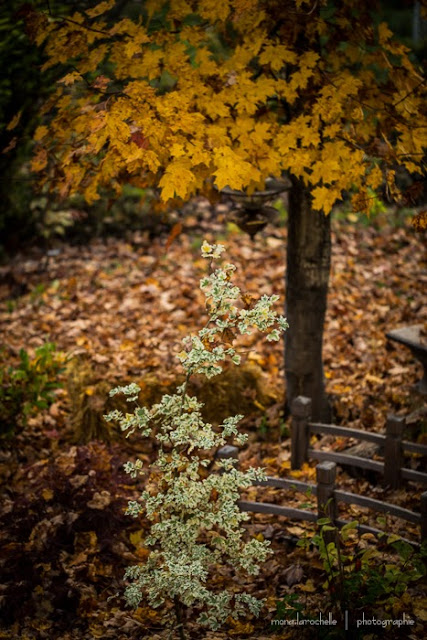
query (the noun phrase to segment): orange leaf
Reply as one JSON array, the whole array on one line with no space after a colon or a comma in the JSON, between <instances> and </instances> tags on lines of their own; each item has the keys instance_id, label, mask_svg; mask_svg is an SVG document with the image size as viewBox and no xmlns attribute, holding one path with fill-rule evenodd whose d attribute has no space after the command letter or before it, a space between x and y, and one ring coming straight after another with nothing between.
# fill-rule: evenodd
<instances>
[{"instance_id":1,"label":"orange leaf","mask_svg":"<svg viewBox=\"0 0 427 640\"><path fill-rule=\"evenodd\" d=\"M9 131L13 130L18 124L21 118L22 112L22 110L20 110L12 119L8 124L6 127L6 130Z\"/></svg>"},{"instance_id":2,"label":"orange leaf","mask_svg":"<svg viewBox=\"0 0 427 640\"><path fill-rule=\"evenodd\" d=\"M141 132L142 131L136 131L132 133L130 137L131 141L135 143L138 147L143 149L147 149L149 145L149 141L148 140Z\"/></svg>"},{"instance_id":3,"label":"orange leaf","mask_svg":"<svg viewBox=\"0 0 427 640\"><path fill-rule=\"evenodd\" d=\"M177 222L172 228L167 240L165 248L167 252L168 251L172 243L182 231L183 227L181 222Z\"/></svg>"},{"instance_id":4,"label":"orange leaf","mask_svg":"<svg viewBox=\"0 0 427 640\"><path fill-rule=\"evenodd\" d=\"M10 141L8 145L2 150L2 154L5 154L12 150L16 147L17 142L17 138L15 135Z\"/></svg>"}]
</instances>

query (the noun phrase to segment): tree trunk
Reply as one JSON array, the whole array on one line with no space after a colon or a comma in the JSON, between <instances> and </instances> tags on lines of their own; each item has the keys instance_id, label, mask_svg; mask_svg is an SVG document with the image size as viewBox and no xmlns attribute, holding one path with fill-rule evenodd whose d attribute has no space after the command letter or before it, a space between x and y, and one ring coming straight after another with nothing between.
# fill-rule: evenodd
<instances>
[{"instance_id":1,"label":"tree trunk","mask_svg":"<svg viewBox=\"0 0 427 640\"><path fill-rule=\"evenodd\" d=\"M330 216L312 209L309 191L300 180L292 179L293 183L289 195L288 241L287 246L286 299L286 316L290 327L285 334L285 369L287 404L289 408L295 396L303 395L312 399L312 420L331 421L331 412L329 402L325 393L322 358L323 329L327 303L327 294L331 256Z\"/></svg>"}]
</instances>

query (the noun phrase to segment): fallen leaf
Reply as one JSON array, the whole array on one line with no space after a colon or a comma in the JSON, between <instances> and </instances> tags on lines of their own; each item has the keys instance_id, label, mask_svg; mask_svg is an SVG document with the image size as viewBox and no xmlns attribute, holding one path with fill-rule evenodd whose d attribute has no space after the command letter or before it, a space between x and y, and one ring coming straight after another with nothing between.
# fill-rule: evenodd
<instances>
[{"instance_id":1,"label":"fallen leaf","mask_svg":"<svg viewBox=\"0 0 427 640\"><path fill-rule=\"evenodd\" d=\"M293 586L293 585L301 582L304 574L304 572L300 564L294 564L289 567L286 570L283 574L285 576L286 582L288 586Z\"/></svg>"},{"instance_id":2,"label":"fallen leaf","mask_svg":"<svg viewBox=\"0 0 427 640\"><path fill-rule=\"evenodd\" d=\"M101 510L108 506L111 502L112 498L110 492L105 490L100 492L95 492L91 500L87 502L87 506L93 509Z\"/></svg>"},{"instance_id":3,"label":"fallen leaf","mask_svg":"<svg viewBox=\"0 0 427 640\"><path fill-rule=\"evenodd\" d=\"M46 488L42 490L42 496L45 501L49 501L52 500L54 493L51 489L47 488Z\"/></svg>"},{"instance_id":4,"label":"fallen leaf","mask_svg":"<svg viewBox=\"0 0 427 640\"><path fill-rule=\"evenodd\" d=\"M312 593L316 591L316 587L312 579L309 579L305 584L301 584L297 587L301 590L308 593Z\"/></svg>"}]
</instances>

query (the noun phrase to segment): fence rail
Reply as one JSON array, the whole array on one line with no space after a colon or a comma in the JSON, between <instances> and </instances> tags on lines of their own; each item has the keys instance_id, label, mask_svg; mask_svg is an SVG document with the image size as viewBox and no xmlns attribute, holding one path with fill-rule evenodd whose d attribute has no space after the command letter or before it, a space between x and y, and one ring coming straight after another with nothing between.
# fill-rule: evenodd
<instances>
[{"instance_id":1,"label":"fence rail","mask_svg":"<svg viewBox=\"0 0 427 640\"><path fill-rule=\"evenodd\" d=\"M268 476L266 481L258 481L254 484L257 486L268 486L274 488L291 489L298 490L302 492L311 491L316 495L317 490L317 486L311 483L309 483L291 479L277 478Z\"/></svg>"},{"instance_id":2,"label":"fence rail","mask_svg":"<svg viewBox=\"0 0 427 640\"><path fill-rule=\"evenodd\" d=\"M242 501L242 500L237 502L242 511L258 513L262 513L283 516L290 519L296 519L315 522L319 519L317 513L295 508L287 507L269 503L265 503L250 501Z\"/></svg>"},{"instance_id":3,"label":"fence rail","mask_svg":"<svg viewBox=\"0 0 427 640\"><path fill-rule=\"evenodd\" d=\"M340 490L335 490L335 498L342 502L353 505L370 508L376 511L387 513L415 524L421 524L421 513L417 513L401 507L375 499Z\"/></svg>"},{"instance_id":4,"label":"fence rail","mask_svg":"<svg viewBox=\"0 0 427 640\"><path fill-rule=\"evenodd\" d=\"M241 500L237 503L242 511L277 515L292 519L315 522L322 517L329 517L339 528L349 522L338 517L338 504L342 502L348 504L368 508L377 512L385 513L420 526L421 541L427 538L427 491L422 494L420 504L420 512L413 512L407 509L379 500L340 490L336 488L336 462L329 459L316 465L316 483L310 483L292 479L269 477L265 480L256 482L254 486L265 486L278 489L293 490L297 492L309 492L317 498L316 510L311 511L269 503ZM217 451L217 458L233 458L238 466L238 447L227 446ZM380 530L360 523L358 527L359 532L376 534L385 533ZM412 545L417 544L408 540Z\"/></svg>"},{"instance_id":5,"label":"fence rail","mask_svg":"<svg viewBox=\"0 0 427 640\"><path fill-rule=\"evenodd\" d=\"M384 474L384 463L377 461L348 454L317 450L310 448L307 451L308 457L320 460L328 460L333 461L339 464L355 466L365 469L377 471Z\"/></svg>"},{"instance_id":6,"label":"fence rail","mask_svg":"<svg viewBox=\"0 0 427 640\"><path fill-rule=\"evenodd\" d=\"M310 423L310 433L315 434L327 434L335 436L343 436L360 440L372 442L382 447L386 438L385 434L372 433L362 430L321 423ZM402 440L402 446L404 450L413 453L427 456L427 445L418 444Z\"/></svg>"},{"instance_id":7,"label":"fence rail","mask_svg":"<svg viewBox=\"0 0 427 640\"><path fill-rule=\"evenodd\" d=\"M367 432L366 431L322 423L310 423L310 432L320 434L328 434L336 436L342 436L356 438L360 440L370 441L380 445L383 445L384 436L380 434Z\"/></svg>"},{"instance_id":8,"label":"fence rail","mask_svg":"<svg viewBox=\"0 0 427 640\"><path fill-rule=\"evenodd\" d=\"M390 415L387 417L385 434L372 433L361 430L338 426L311 422L311 400L303 396L299 396L293 400L291 411L292 416L291 433L291 469L300 469L303 463L312 458L319 460L330 460L342 465L347 465L375 471L383 475L383 485L394 489L399 488L404 480L427 484L427 474L404 467L404 451L423 456L427 456L427 446L402 440L406 419ZM309 446L311 434L327 434L335 436L343 436L361 441L373 442L383 449L384 462L377 461L348 454L328 451L318 451Z\"/></svg>"},{"instance_id":9,"label":"fence rail","mask_svg":"<svg viewBox=\"0 0 427 640\"><path fill-rule=\"evenodd\" d=\"M256 482L255 485L304 492L309 492L317 498L317 511L310 511L275 504L241 500L237 503L242 511L278 515L288 518L316 522L319 518L327 516L338 526L346 525L348 521L337 518L339 502L368 508L377 512L385 513L420 526L421 541L427 537L427 491L422 494L419 513L379 500L336 489L336 463L375 471L384 475L384 485L393 489L399 488L404 480L427 484L427 474L404 467L404 451L427 456L427 446L408 442L402 439L405 423L404 417L387 416L385 435L333 425L310 422L311 410L311 400L302 396L295 398L292 405L291 448L291 469L299 469L310 457L320 461L316 468L316 484L285 478L268 477L263 481ZM375 443L383 449L384 462L374 460L344 453L316 450L309 446L310 437L312 433L346 437ZM218 458L234 458L238 466L238 448L231 446L225 446L217 452ZM359 524L359 532L381 534L381 530L365 525Z\"/></svg>"}]
</instances>

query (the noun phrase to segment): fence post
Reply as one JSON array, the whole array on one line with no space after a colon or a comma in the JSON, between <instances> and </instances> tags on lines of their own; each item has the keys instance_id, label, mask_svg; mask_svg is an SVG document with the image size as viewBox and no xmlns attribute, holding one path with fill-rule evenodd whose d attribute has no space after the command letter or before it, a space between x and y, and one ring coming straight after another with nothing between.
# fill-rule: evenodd
<instances>
[{"instance_id":1,"label":"fence post","mask_svg":"<svg viewBox=\"0 0 427 640\"><path fill-rule=\"evenodd\" d=\"M336 463L331 461L325 461L316 465L317 493L318 518L329 518L333 527L337 514L337 510L335 497ZM323 535L326 544L332 542L336 542L336 531L326 531Z\"/></svg>"},{"instance_id":2,"label":"fence post","mask_svg":"<svg viewBox=\"0 0 427 640\"><path fill-rule=\"evenodd\" d=\"M421 495L421 510L420 508L421 514L421 542L423 542L427 537L427 491Z\"/></svg>"},{"instance_id":3,"label":"fence post","mask_svg":"<svg viewBox=\"0 0 427 640\"><path fill-rule=\"evenodd\" d=\"M333 523L336 517L336 503L334 493L335 489L336 471L336 463L331 461L325 461L316 465L317 487L317 496L318 512L319 518L328 517L331 521Z\"/></svg>"},{"instance_id":4,"label":"fence post","mask_svg":"<svg viewBox=\"0 0 427 640\"><path fill-rule=\"evenodd\" d=\"M234 464L235 468L238 468L238 459L239 451L238 447L230 445L226 445L217 450L215 457L217 459L232 459L236 462ZM219 472L223 472L222 468Z\"/></svg>"},{"instance_id":5,"label":"fence post","mask_svg":"<svg viewBox=\"0 0 427 640\"><path fill-rule=\"evenodd\" d=\"M405 418L389 415L386 422L386 435L384 451L384 477L383 484L393 489L398 489L401 484L401 469L403 466L403 457L402 438L405 425Z\"/></svg>"},{"instance_id":6,"label":"fence post","mask_svg":"<svg viewBox=\"0 0 427 640\"><path fill-rule=\"evenodd\" d=\"M291 469L300 469L302 465L307 459L307 452L309 441L309 430L308 425L311 415L311 410L312 404L311 399L303 396L298 396L292 401L291 408Z\"/></svg>"}]
</instances>

